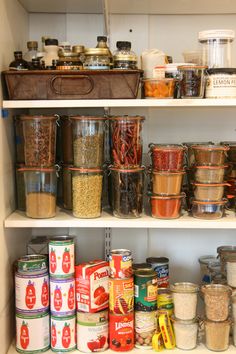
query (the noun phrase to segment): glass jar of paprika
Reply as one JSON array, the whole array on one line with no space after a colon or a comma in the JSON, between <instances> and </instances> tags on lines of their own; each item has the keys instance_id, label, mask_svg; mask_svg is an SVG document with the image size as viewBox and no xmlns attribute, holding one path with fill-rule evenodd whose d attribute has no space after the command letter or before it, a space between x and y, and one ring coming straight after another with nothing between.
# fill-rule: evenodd
<instances>
[{"instance_id":1,"label":"glass jar of paprika","mask_svg":"<svg viewBox=\"0 0 236 354\"><path fill-rule=\"evenodd\" d=\"M181 193L180 195L167 196L155 195L151 195L150 199L151 207L151 213L152 217L162 219L175 219L180 217L181 213L181 211L182 199L185 198L185 193Z\"/></svg>"},{"instance_id":2,"label":"glass jar of paprika","mask_svg":"<svg viewBox=\"0 0 236 354\"><path fill-rule=\"evenodd\" d=\"M150 143L149 145L152 162L152 164L153 170L158 171L179 171L183 170L184 157L184 153L186 149L186 147L178 144L156 144Z\"/></svg>"}]
</instances>

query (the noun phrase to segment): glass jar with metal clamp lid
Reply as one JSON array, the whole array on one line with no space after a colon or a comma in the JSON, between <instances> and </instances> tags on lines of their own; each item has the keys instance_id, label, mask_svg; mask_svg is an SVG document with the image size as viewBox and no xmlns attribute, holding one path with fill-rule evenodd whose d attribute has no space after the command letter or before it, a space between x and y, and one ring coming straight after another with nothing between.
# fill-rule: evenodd
<instances>
[{"instance_id":1,"label":"glass jar with metal clamp lid","mask_svg":"<svg viewBox=\"0 0 236 354\"><path fill-rule=\"evenodd\" d=\"M109 70L110 68L110 62L109 49L107 48L86 48L85 50L85 54L84 69L91 70Z\"/></svg>"}]
</instances>

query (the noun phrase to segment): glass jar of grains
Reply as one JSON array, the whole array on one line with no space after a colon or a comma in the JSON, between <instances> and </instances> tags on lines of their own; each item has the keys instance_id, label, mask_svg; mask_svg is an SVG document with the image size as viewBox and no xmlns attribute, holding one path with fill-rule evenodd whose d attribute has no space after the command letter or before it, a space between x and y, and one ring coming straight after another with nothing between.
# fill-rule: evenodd
<instances>
[{"instance_id":1,"label":"glass jar of grains","mask_svg":"<svg viewBox=\"0 0 236 354\"><path fill-rule=\"evenodd\" d=\"M201 291L203 293L204 297L205 307L205 311L207 319L213 321L224 321L228 318L229 312L229 308L230 298L232 291L229 286L218 284L210 284L202 286Z\"/></svg>"},{"instance_id":2,"label":"glass jar of grains","mask_svg":"<svg viewBox=\"0 0 236 354\"><path fill-rule=\"evenodd\" d=\"M186 350L190 350L194 349L197 345L198 327L198 323L197 319L190 320L186 321L175 319L173 319L173 324L175 335L176 343L176 347L180 349Z\"/></svg>"},{"instance_id":3,"label":"glass jar of grains","mask_svg":"<svg viewBox=\"0 0 236 354\"><path fill-rule=\"evenodd\" d=\"M224 351L228 349L229 344L229 340L230 326L231 324L229 320L228 320L221 322L217 322L206 320L204 321L205 325L205 332L206 346L209 350L216 351Z\"/></svg>"},{"instance_id":4,"label":"glass jar of grains","mask_svg":"<svg viewBox=\"0 0 236 354\"><path fill-rule=\"evenodd\" d=\"M174 314L177 319L184 320L191 320L195 318L196 316L197 300L197 296L199 289L198 285L193 283L185 282L181 282L179 283L175 283L171 285L171 289L173 296L174 310Z\"/></svg>"},{"instance_id":5,"label":"glass jar of grains","mask_svg":"<svg viewBox=\"0 0 236 354\"><path fill-rule=\"evenodd\" d=\"M109 49L107 48L89 48L85 49L85 54L84 69L91 70L109 70L110 68L110 58Z\"/></svg>"}]
</instances>

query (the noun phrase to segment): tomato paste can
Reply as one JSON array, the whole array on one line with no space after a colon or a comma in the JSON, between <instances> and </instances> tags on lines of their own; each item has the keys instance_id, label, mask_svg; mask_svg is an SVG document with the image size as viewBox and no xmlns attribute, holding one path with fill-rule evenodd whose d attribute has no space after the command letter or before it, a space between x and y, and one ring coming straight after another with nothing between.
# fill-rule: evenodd
<instances>
[{"instance_id":1,"label":"tomato paste can","mask_svg":"<svg viewBox=\"0 0 236 354\"><path fill-rule=\"evenodd\" d=\"M139 311L135 311L135 346L139 348L150 349L152 348L152 338L157 328L157 312L155 311L147 312Z\"/></svg>"},{"instance_id":2,"label":"tomato paste can","mask_svg":"<svg viewBox=\"0 0 236 354\"><path fill-rule=\"evenodd\" d=\"M133 275L132 264L132 258L131 251L126 249L114 249L116 250L112 250L109 256L110 276L110 277L115 278L128 278L132 276Z\"/></svg>"},{"instance_id":3,"label":"tomato paste can","mask_svg":"<svg viewBox=\"0 0 236 354\"><path fill-rule=\"evenodd\" d=\"M118 314L126 314L130 312L133 312L134 308L134 280L132 276L131 278L125 279L118 279L110 278L109 281L109 309L111 313Z\"/></svg>"},{"instance_id":4,"label":"tomato paste can","mask_svg":"<svg viewBox=\"0 0 236 354\"><path fill-rule=\"evenodd\" d=\"M152 269L142 269L144 270L139 270L135 271L134 276L134 293L135 291L134 298L134 305L135 311L153 311L157 309L157 273Z\"/></svg>"},{"instance_id":5,"label":"tomato paste can","mask_svg":"<svg viewBox=\"0 0 236 354\"><path fill-rule=\"evenodd\" d=\"M49 307L49 277L47 272L40 275L26 275L15 273L15 299L16 311L19 313L31 314L35 314L48 311Z\"/></svg>"},{"instance_id":6,"label":"tomato paste can","mask_svg":"<svg viewBox=\"0 0 236 354\"><path fill-rule=\"evenodd\" d=\"M172 316L174 307L172 293L170 289L168 288L158 288L157 301L158 312L158 316L162 314L166 314L170 317Z\"/></svg>"},{"instance_id":7,"label":"tomato paste can","mask_svg":"<svg viewBox=\"0 0 236 354\"><path fill-rule=\"evenodd\" d=\"M157 275L157 277L158 287L162 288L166 287L165 288L169 287L169 259L166 257L150 257L146 259L146 262L152 265L152 268L156 271Z\"/></svg>"},{"instance_id":8,"label":"tomato paste can","mask_svg":"<svg viewBox=\"0 0 236 354\"><path fill-rule=\"evenodd\" d=\"M51 350L55 352L59 352L61 353L73 351L76 347L76 315L72 315L72 316L61 317L55 316L51 316Z\"/></svg>"},{"instance_id":9,"label":"tomato paste can","mask_svg":"<svg viewBox=\"0 0 236 354\"><path fill-rule=\"evenodd\" d=\"M57 316L66 316L71 315L75 313L75 280L74 278L70 279L57 279L51 278L50 281L50 310L52 315Z\"/></svg>"},{"instance_id":10,"label":"tomato paste can","mask_svg":"<svg viewBox=\"0 0 236 354\"><path fill-rule=\"evenodd\" d=\"M48 264L47 257L44 255L39 254L35 254L33 255L27 255L22 257L17 260L17 269L18 273L25 274L31 274L35 275L37 274L41 274L47 271L48 269Z\"/></svg>"},{"instance_id":11,"label":"tomato paste can","mask_svg":"<svg viewBox=\"0 0 236 354\"><path fill-rule=\"evenodd\" d=\"M110 339L109 341L110 345L110 349L114 350L115 351L128 351L133 349L134 347L134 312L124 315L115 315L110 313L109 316L109 333Z\"/></svg>"},{"instance_id":12,"label":"tomato paste can","mask_svg":"<svg viewBox=\"0 0 236 354\"><path fill-rule=\"evenodd\" d=\"M65 236L60 236L49 241L49 271L51 277L60 278L72 278L74 275L74 265L75 261L74 246L74 242L73 238Z\"/></svg>"},{"instance_id":13,"label":"tomato paste can","mask_svg":"<svg viewBox=\"0 0 236 354\"><path fill-rule=\"evenodd\" d=\"M103 310L103 311L92 313L77 312L77 349L83 352L89 353L92 352L100 352L106 350L108 347L108 310Z\"/></svg>"},{"instance_id":14,"label":"tomato paste can","mask_svg":"<svg viewBox=\"0 0 236 354\"><path fill-rule=\"evenodd\" d=\"M16 348L17 352L24 353L28 353L30 354L35 353L39 353L47 351L50 347L50 338L49 317L49 313L43 313L45 314L40 314L33 316L24 315L20 314L16 314Z\"/></svg>"}]
</instances>

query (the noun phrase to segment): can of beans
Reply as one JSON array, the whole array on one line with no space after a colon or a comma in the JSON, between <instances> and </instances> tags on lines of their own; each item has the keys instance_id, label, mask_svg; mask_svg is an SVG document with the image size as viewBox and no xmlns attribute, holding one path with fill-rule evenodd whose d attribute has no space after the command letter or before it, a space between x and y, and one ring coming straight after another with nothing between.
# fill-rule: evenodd
<instances>
[{"instance_id":1,"label":"can of beans","mask_svg":"<svg viewBox=\"0 0 236 354\"><path fill-rule=\"evenodd\" d=\"M119 315L109 314L109 325L110 345L110 349L114 350L115 351L128 351L133 349L134 347L134 313L130 313L126 315Z\"/></svg>"},{"instance_id":2,"label":"can of beans","mask_svg":"<svg viewBox=\"0 0 236 354\"><path fill-rule=\"evenodd\" d=\"M75 281L72 277L72 279L57 279L51 278L50 281L50 306L51 314L55 316L66 316L71 315L75 313Z\"/></svg>"},{"instance_id":3,"label":"can of beans","mask_svg":"<svg viewBox=\"0 0 236 354\"><path fill-rule=\"evenodd\" d=\"M98 352L106 350L108 347L108 310L104 310L96 313L91 313L77 312L77 349L83 352L89 353L90 352Z\"/></svg>"},{"instance_id":4,"label":"can of beans","mask_svg":"<svg viewBox=\"0 0 236 354\"><path fill-rule=\"evenodd\" d=\"M110 277L115 278L127 278L131 277L133 273L132 266L132 258L131 251L126 249L114 249L116 250L112 250L109 256L110 276Z\"/></svg>"},{"instance_id":5,"label":"can of beans","mask_svg":"<svg viewBox=\"0 0 236 354\"><path fill-rule=\"evenodd\" d=\"M131 278L125 279L116 279L110 278L109 281L109 309L111 313L118 314L126 314L130 312L133 312L134 308L134 280L132 276Z\"/></svg>"},{"instance_id":6,"label":"can of beans","mask_svg":"<svg viewBox=\"0 0 236 354\"><path fill-rule=\"evenodd\" d=\"M42 313L48 311L49 307L49 277L47 272L40 275L26 275L15 273L15 299L16 311L19 313L32 314Z\"/></svg>"},{"instance_id":7,"label":"can of beans","mask_svg":"<svg viewBox=\"0 0 236 354\"><path fill-rule=\"evenodd\" d=\"M43 255L39 255L33 254L35 255L27 255L18 259L17 262L17 269L18 273L25 274L33 274L31 275L41 274L47 271L48 269L48 264L47 257Z\"/></svg>"},{"instance_id":8,"label":"can of beans","mask_svg":"<svg viewBox=\"0 0 236 354\"><path fill-rule=\"evenodd\" d=\"M49 262L50 276L57 278L72 278L74 275L74 265L75 261L74 248L74 242L73 238L65 236L60 236L49 241Z\"/></svg>"},{"instance_id":9,"label":"can of beans","mask_svg":"<svg viewBox=\"0 0 236 354\"><path fill-rule=\"evenodd\" d=\"M157 274L157 277L158 287L162 288L166 287L165 288L169 287L169 259L166 257L150 257L146 259L147 264L148 263L151 264L153 270L155 270Z\"/></svg>"},{"instance_id":10,"label":"can of beans","mask_svg":"<svg viewBox=\"0 0 236 354\"><path fill-rule=\"evenodd\" d=\"M173 313L173 309L174 307L172 295L171 290L167 288L158 288L157 302L158 312L158 316L162 314L168 314L169 317L171 317Z\"/></svg>"},{"instance_id":11,"label":"can of beans","mask_svg":"<svg viewBox=\"0 0 236 354\"><path fill-rule=\"evenodd\" d=\"M26 315L16 314L16 350L21 353L28 353L30 354L35 353L39 353L47 351L50 347L50 338L49 317L49 313L45 313L43 314L39 314L35 316L30 315L30 316Z\"/></svg>"},{"instance_id":12,"label":"can of beans","mask_svg":"<svg viewBox=\"0 0 236 354\"><path fill-rule=\"evenodd\" d=\"M147 269L143 270L139 270L135 271L134 276L134 292L135 290L134 299L134 305L135 311L143 311L147 312L153 311L157 309L157 276L156 272L152 269Z\"/></svg>"},{"instance_id":13,"label":"can of beans","mask_svg":"<svg viewBox=\"0 0 236 354\"><path fill-rule=\"evenodd\" d=\"M147 312L139 311L135 311L135 346L139 348L140 347L144 348L145 349L151 349L152 347L152 338L157 328L157 312L155 311Z\"/></svg>"},{"instance_id":14,"label":"can of beans","mask_svg":"<svg viewBox=\"0 0 236 354\"><path fill-rule=\"evenodd\" d=\"M76 315L72 315L72 316L63 317L59 317L51 316L51 350L57 352L69 352L75 349L76 349Z\"/></svg>"}]
</instances>

